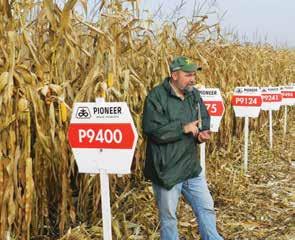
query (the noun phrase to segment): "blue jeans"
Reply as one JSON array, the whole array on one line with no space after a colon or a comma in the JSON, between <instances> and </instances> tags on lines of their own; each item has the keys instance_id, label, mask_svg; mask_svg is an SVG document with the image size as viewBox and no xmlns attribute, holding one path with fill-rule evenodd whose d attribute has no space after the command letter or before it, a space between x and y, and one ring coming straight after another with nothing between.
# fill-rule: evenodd
<instances>
[{"instance_id":1,"label":"blue jeans","mask_svg":"<svg viewBox=\"0 0 295 240\"><path fill-rule=\"evenodd\" d=\"M218 234L216 227L216 217L214 207L213 200L209 191L206 180L204 174L200 174L199 176L195 178L189 179L174 186L172 189L168 190L160 186L153 183L153 190L155 195L160 217L160 232L161 240L179 240L178 235L176 211L178 203L179 198L181 193L183 194L186 200L191 206L196 217L198 221L199 230L201 235L202 240L220 240L224 239Z\"/></svg>"}]
</instances>

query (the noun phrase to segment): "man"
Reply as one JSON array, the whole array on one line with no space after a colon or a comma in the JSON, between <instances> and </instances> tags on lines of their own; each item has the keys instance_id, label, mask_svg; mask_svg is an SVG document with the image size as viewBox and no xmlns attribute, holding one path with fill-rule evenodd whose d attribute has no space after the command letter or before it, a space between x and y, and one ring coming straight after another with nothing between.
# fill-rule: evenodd
<instances>
[{"instance_id":1,"label":"man","mask_svg":"<svg viewBox=\"0 0 295 240\"><path fill-rule=\"evenodd\" d=\"M171 76L165 79L163 83L152 89L145 101L143 120L143 131L147 138L146 163L145 161L144 175L152 181L153 188L159 212L160 222L161 225L160 234L162 240L177 240L178 236L176 212L178 201L181 193L183 194L186 200L191 206L197 218L200 232L202 240L219 240L223 238L218 234L216 227L216 218L212 198L208 188L204 174L201 173L201 169L197 144L209 140L210 136L210 118L198 91L194 88L196 71L202 70L187 57L176 57L170 65ZM203 126L199 129L200 124Z\"/></svg>"}]
</instances>

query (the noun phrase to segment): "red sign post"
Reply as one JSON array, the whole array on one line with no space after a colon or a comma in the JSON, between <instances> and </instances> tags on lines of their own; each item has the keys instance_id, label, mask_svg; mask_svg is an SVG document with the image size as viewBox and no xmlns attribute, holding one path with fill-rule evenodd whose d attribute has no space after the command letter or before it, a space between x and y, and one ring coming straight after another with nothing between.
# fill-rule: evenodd
<instances>
[{"instance_id":1,"label":"red sign post","mask_svg":"<svg viewBox=\"0 0 295 240\"><path fill-rule=\"evenodd\" d=\"M262 103L261 93L259 88L257 87L238 87L236 88L235 88L233 97L232 97L231 101L236 117L245 117L244 134L244 171L247 172L248 160L248 149L249 121L249 117L254 117L254 118L258 117Z\"/></svg>"},{"instance_id":2,"label":"red sign post","mask_svg":"<svg viewBox=\"0 0 295 240\"><path fill-rule=\"evenodd\" d=\"M103 239L112 240L111 223L111 212L110 203L109 182L108 173L127 174L130 170L136 143L138 137L131 114L127 105L125 102L107 102L102 101L95 103L75 103L68 132L69 143L72 149L80 173L100 173L103 230Z\"/></svg>"},{"instance_id":3,"label":"red sign post","mask_svg":"<svg viewBox=\"0 0 295 240\"><path fill-rule=\"evenodd\" d=\"M290 106L295 105L295 86L291 86L291 85L289 86L281 86L280 88L282 96L282 104L284 107L284 135L286 135L287 131L287 122L288 106Z\"/></svg>"},{"instance_id":4,"label":"red sign post","mask_svg":"<svg viewBox=\"0 0 295 240\"><path fill-rule=\"evenodd\" d=\"M77 163L79 172L84 173L100 173L101 169L103 169L108 173L123 174L130 173L130 170L136 143L138 137L131 114L126 103L122 102L108 102L92 103L75 103L71 120L68 132L68 139Z\"/></svg>"},{"instance_id":5,"label":"red sign post","mask_svg":"<svg viewBox=\"0 0 295 240\"><path fill-rule=\"evenodd\" d=\"M218 132L221 120L225 110L222 97L219 89L217 88L204 88L204 87L199 89L201 97L207 109L208 113L210 117L210 130L213 132ZM204 143L200 144L200 154L201 166L205 175L206 164L205 163L205 151L206 145L207 144ZM199 108L199 117L201 121L201 115L200 106Z\"/></svg>"},{"instance_id":6,"label":"red sign post","mask_svg":"<svg viewBox=\"0 0 295 240\"><path fill-rule=\"evenodd\" d=\"M262 100L262 104L261 109L269 112L269 138L270 146L271 150L273 146L273 137L272 118L272 111L276 111L279 110L282 102L282 95L279 87L262 87L261 90Z\"/></svg>"}]
</instances>

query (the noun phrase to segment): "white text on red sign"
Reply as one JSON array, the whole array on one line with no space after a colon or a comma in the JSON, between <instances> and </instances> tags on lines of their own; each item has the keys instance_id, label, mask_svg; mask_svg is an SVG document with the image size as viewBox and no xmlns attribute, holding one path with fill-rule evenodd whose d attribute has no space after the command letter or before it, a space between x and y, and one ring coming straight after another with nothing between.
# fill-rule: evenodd
<instances>
[{"instance_id":1,"label":"white text on red sign","mask_svg":"<svg viewBox=\"0 0 295 240\"><path fill-rule=\"evenodd\" d=\"M114 142L114 143L118 144L122 142L122 131L119 129L113 129L115 130L107 129L100 129L97 131L96 131L93 129L86 129L88 130L83 129L79 129L79 143L82 143L86 138L86 142L88 140L89 143L92 143L93 141L97 141L101 143L107 142L105 143L110 143Z\"/></svg>"},{"instance_id":2,"label":"white text on red sign","mask_svg":"<svg viewBox=\"0 0 295 240\"><path fill-rule=\"evenodd\" d=\"M224 109L224 107L221 101L204 101L205 106L206 105L208 113L211 116L222 116Z\"/></svg>"},{"instance_id":3,"label":"white text on red sign","mask_svg":"<svg viewBox=\"0 0 295 240\"><path fill-rule=\"evenodd\" d=\"M134 136L131 125L127 123L98 124L100 123L92 124L74 123L70 125L68 134L69 136L70 145L74 148L96 148L127 149L131 149L134 140Z\"/></svg>"},{"instance_id":4,"label":"white text on red sign","mask_svg":"<svg viewBox=\"0 0 295 240\"><path fill-rule=\"evenodd\" d=\"M283 96L283 98L295 98L295 91L283 91L281 92Z\"/></svg>"},{"instance_id":5,"label":"white text on red sign","mask_svg":"<svg viewBox=\"0 0 295 240\"><path fill-rule=\"evenodd\" d=\"M232 97L232 101L231 102L233 106L261 106L262 102L261 96L252 96L240 95L236 95Z\"/></svg>"},{"instance_id":6,"label":"white text on red sign","mask_svg":"<svg viewBox=\"0 0 295 240\"><path fill-rule=\"evenodd\" d=\"M265 102L281 102L282 100L282 95L280 94L263 93L262 96L262 101Z\"/></svg>"}]
</instances>

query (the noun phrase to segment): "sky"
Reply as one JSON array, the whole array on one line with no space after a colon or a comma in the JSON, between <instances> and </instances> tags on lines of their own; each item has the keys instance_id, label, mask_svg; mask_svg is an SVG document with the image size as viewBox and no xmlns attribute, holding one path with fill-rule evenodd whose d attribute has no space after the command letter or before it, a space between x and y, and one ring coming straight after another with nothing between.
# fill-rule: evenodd
<instances>
[{"instance_id":1,"label":"sky","mask_svg":"<svg viewBox=\"0 0 295 240\"><path fill-rule=\"evenodd\" d=\"M284 47L295 48L295 0L139 0L141 12L141 17L148 16L146 10L152 15L156 13L156 18L160 22L170 17L176 8L183 2L184 4L178 13L177 17L186 16L191 17L193 14L194 6L201 7L201 14L205 14L209 13L207 22L209 25L218 22L220 22L223 33L231 32L235 34L241 42L265 43L269 43L276 47ZM90 15L95 16L99 5L102 0L81 0L77 2L87 2L90 11L94 9ZM66 0L60 0L57 2L63 2ZM113 0L104 0L108 2Z\"/></svg>"},{"instance_id":2,"label":"sky","mask_svg":"<svg viewBox=\"0 0 295 240\"><path fill-rule=\"evenodd\" d=\"M203 5L201 13L213 12L209 16L209 21L213 22L219 19L223 30L237 33L241 41L254 42L266 42L279 47L295 47L295 29L294 25L295 21L295 0L212 0L202 1L196 0L197 6L202 6L202 3L207 2ZM158 16L168 15L172 13L175 8L179 5L181 1L185 2L180 14L190 16L192 16L195 0L141 0L141 8L149 11L153 13L157 12L157 9L161 6Z\"/></svg>"}]
</instances>

